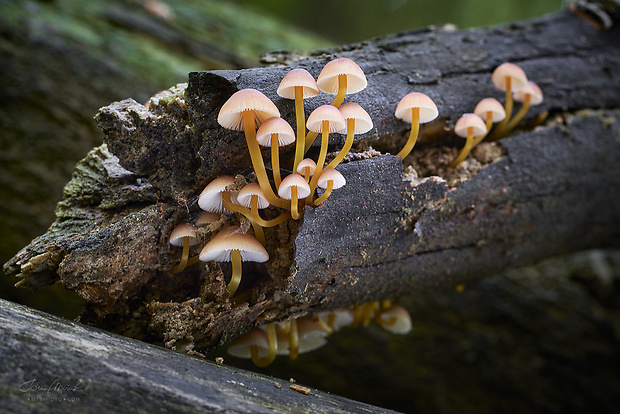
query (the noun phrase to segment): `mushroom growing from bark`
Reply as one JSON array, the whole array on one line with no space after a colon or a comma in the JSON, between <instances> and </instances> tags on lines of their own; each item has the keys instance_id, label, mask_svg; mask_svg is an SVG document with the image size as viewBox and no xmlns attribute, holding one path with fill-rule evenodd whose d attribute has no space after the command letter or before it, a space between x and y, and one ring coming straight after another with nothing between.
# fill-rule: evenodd
<instances>
[{"instance_id":1,"label":"mushroom growing from bark","mask_svg":"<svg viewBox=\"0 0 620 414\"><path fill-rule=\"evenodd\" d=\"M408 123L412 124L410 134L407 142L401 151L396 155L403 159L410 153L416 143L419 131L419 124L429 122L438 117L438 110L435 104L430 97L422 93L416 92L412 92L403 97L397 106L395 113L396 117Z\"/></svg>"},{"instance_id":2,"label":"mushroom growing from bark","mask_svg":"<svg viewBox=\"0 0 620 414\"><path fill-rule=\"evenodd\" d=\"M301 217L301 212L299 209L299 200L302 200L311 195L310 187L303 177L297 174L290 174L283 179L278 191L280 197L287 200L290 200L291 217L296 220Z\"/></svg>"},{"instance_id":3,"label":"mushroom growing from bark","mask_svg":"<svg viewBox=\"0 0 620 414\"><path fill-rule=\"evenodd\" d=\"M512 115L513 105L513 100L512 95L513 91L520 89L526 86L528 81L525 72L517 65L506 61L497 67L492 74L492 82L496 88L502 91L505 91L505 109L506 117L497 126L493 134L493 138L499 138L504 135L505 130Z\"/></svg>"},{"instance_id":4,"label":"mushroom growing from bark","mask_svg":"<svg viewBox=\"0 0 620 414\"><path fill-rule=\"evenodd\" d=\"M531 106L538 105L543 102L543 93L536 83L529 81L525 87L514 91L513 96L514 100L523 104L521 108L509 122L506 128L505 134L510 132L523 118Z\"/></svg>"},{"instance_id":5,"label":"mushroom growing from bark","mask_svg":"<svg viewBox=\"0 0 620 414\"><path fill-rule=\"evenodd\" d=\"M249 261L262 263L267 261L269 257L268 253L260 242L250 235L241 231L239 226L231 226L223 229L208 243L204 247L199 256L201 261L232 262L232 272L231 279L227 288L231 298L237 289L241 280L242 272L242 261Z\"/></svg>"},{"instance_id":6,"label":"mushroom growing from bark","mask_svg":"<svg viewBox=\"0 0 620 414\"><path fill-rule=\"evenodd\" d=\"M271 158L274 181L277 189L279 187L281 180L279 158L279 154L278 150L280 146L288 145L295 142L295 133L287 121L279 117L273 117L266 120L258 129L256 135L256 139L260 145L267 147L271 147Z\"/></svg>"},{"instance_id":7,"label":"mushroom growing from bark","mask_svg":"<svg viewBox=\"0 0 620 414\"><path fill-rule=\"evenodd\" d=\"M486 134L475 137L474 141L472 145L472 149L487 136L493 124L502 121L506 116L505 110L502 104L495 98L483 98L476 106L473 113L477 115L484 120L487 130Z\"/></svg>"},{"instance_id":8,"label":"mushroom growing from bark","mask_svg":"<svg viewBox=\"0 0 620 414\"><path fill-rule=\"evenodd\" d=\"M199 242L195 226L189 223L181 223L174 228L170 235L169 244L176 246L182 246L183 248L181 260L178 264L170 269L170 273L177 273L185 269L188 264L190 246L196 245Z\"/></svg>"},{"instance_id":9,"label":"mushroom growing from bark","mask_svg":"<svg viewBox=\"0 0 620 414\"><path fill-rule=\"evenodd\" d=\"M411 332L412 326L410 315L406 309L399 305L393 305L381 311L376 318L379 325L388 331L394 334L404 335Z\"/></svg>"},{"instance_id":10,"label":"mushroom growing from bark","mask_svg":"<svg viewBox=\"0 0 620 414\"><path fill-rule=\"evenodd\" d=\"M208 212L219 213L229 213L232 211L225 208L222 196L223 193L231 193L226 188L234 184L235 180L233 176L223 175L225 176L220 176L211 181L202 191L198 199L198 204L201 209ZM235 194L229 196L234 199Z\"/></svg>"},{"instance_id":11,"label":"mushroom growing from bark","mask_svg":"<svg viewBox=\"0 0 620 414\"><path fill-rule=\"evenodd\" d=\"M325 189L325 192L318 198L314 201L314 205L317 206L324 202L330 195L333 189L337 189L342 187L346 184L346 180L342 174L338 171L334 169L324 169L321 173L317 181L317 185L321 188Z\"/></svg>"},{"instance_id":12,"label":"mushroom growing from bark","mask_svg":"<svg viewBox=\"0 0 620 414\"><path fill-rule=\"evenodd\" d=\"M240 205L249 209L250 214L248 219L253 220L259 225L263 227L272 227L281 223L291 217L290 211L288 211L275 218L270 220L266 220L261 217L257 209L264 209L270 206L260 187L257 183L250 183L243 187L239 192L237 196L237 201ZM247 211L242 213L247 216Z\"/></svg>"},{"instance_id":13,"label":"mushroom growing from bark","mask_svg":"<svg viewBox=\"0 0 620 414\"><path fill-rule=\"evenodd\" d=\"M306 181L309 182L311 177L314 173L317 166L315 161L309 158L305 158L298 164L296 172L299 174L303 175Z\"/></svg>"},{"instance_id":14,"label":"mushroom growing from bark","mask_svg":"<svg viewBox=\"0 0 620 414\"><path fill-rule=\"evenodd\" d=\"M263 327L254 327L244 334L236 338L232 342L227 351L229 354L239 358L251 358L254 364L260 367L265 367L272 363L278 353L278 342L274 323L269 323L263 330Z\"/></svg>"},{"instance_id":15,"label":"mushroom growing from bark","mask_svg":"<svg viewBox=\"0 0 620 414\"><path fill-rule=\"evenodd\" d=\"M449 166L454 168L462 161L464 160L471 150L474 141L474 137L484 135L487 133L485 122L477 115L470 113L461 116L455 125L454 131L456 135L466 138L466 142L464 146L457 157Z\"/></svg>"},{"instance_id":16,"label":"mushroom growing from bark","mask_svg":"<svg viewBox=\"0 0 620 414\"><path fill-rule=\"evenodd\" d=\"M372 121L368 113L358 104L353 102L349 102L341 106L339 109L343 116L347 124L346 128L339 132L346 133L346 139L343 147L338 154L325 168L328 169L333 169L342 161L351 148L352 146L355 134L361 134L370 131L373 127Z\"/></svg>"}]
</instances>

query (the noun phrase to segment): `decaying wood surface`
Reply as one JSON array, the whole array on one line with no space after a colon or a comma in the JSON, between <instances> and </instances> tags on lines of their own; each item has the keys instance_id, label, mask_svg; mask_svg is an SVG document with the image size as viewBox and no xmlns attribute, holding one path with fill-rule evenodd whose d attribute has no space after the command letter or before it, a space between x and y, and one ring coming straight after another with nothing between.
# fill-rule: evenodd
<instances>
[{"instance_id":1,"label":"decaying wood surface","mask_svg":"<svg viewBox=\"0 0 620 414\"><path fill-rule=\"evenodd\" d=\"M58 219L46 234L34 240L5 265L5 273L19 275L23 286L40 287L59 281L88 300L82 321L142 339L163 338L168 346L180 350L206 350L255 324L314 311L398 296L410 291L451 286L552 255L618 243L620 214L620 146L618 142L620 106L620 60L619 27L599 32L566 11L537 20L484 29L457 31L439 28L395 35L319 54L286 67L190 73L188 86L180 85L150 101L149 109L130 99L103 108L96 118L108 144L95 149L79 165L57 209ZM376 126L357 143L362 149L372 145L385 153L368 150L339 167L348 184L317 209L308 209L301 221L265 231L270 261L264 266L246 267L240 300L224 300L226 267L197 265L171 277L166 271L178 261L179 252L167 244L172 227L199 214L196 198L204 186L219 174L240 174L249 180L251 168L242 134L220 128L215 119L220 107L235 90L251 87L261 90L276 103L285 119L293 120L293 104L276 96L278 82L291 67L303 67L316 76L324 64L335 57L350 57L362 67L368 79L368 88L346 98L365 107ZM470 112L483 96L501 97L489 81L492 70L503 61L517 62L543 90L546 99L527 120L548 112L550 119L533 130L519 130L497 144L489 144L455 172L445 167L458 151L450 130L462 112ZM400 158L384 154L400 150L407 127L392 115L399 98L412 91L424 92L436 102L441 118L422 129L422 141L405 161L405 173ZM308 102L307 111L330 100L321 96Z\"/></svg>"}]
</instances>

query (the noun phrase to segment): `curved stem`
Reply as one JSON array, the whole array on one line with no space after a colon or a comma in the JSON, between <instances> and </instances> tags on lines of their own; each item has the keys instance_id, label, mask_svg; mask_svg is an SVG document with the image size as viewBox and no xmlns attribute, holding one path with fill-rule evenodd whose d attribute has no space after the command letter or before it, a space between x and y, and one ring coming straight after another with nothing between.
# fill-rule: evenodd
<instances>
[{"instance_id":1,"label":"curved stem","mask_svg":"<svg viewBox=\"0 0 620 414\"><path fill-rule=\"evenodd\" d=\"M352 147L355 129L355 118L347 118L347 134L345 142L342 148L338 154L324 169L332 169L336 167L344 158L351 148Z\"/></svg>"},{"instance_id":2,"label":"curved stem","mask_svg":"<svg viewBox=\"0 0 620 414\"><path fill-rule=\"evenodd\" d=\"M511 78L506 76L506 85L505 102L504 106L506 115L504 119L497 124L493 132L488 139L490 141L494 141L499 139L505 136L505 130L510 121L512 114L513 104L512 95Z\"/></svg>"},{"instance_id":3,"label":"curved stem","mask_svg":"<svg viewBox=\"0 0 620 414\"><path fill-rule=\"evenodd\" d=\"M488 136L488 135L491 130L493 122L492 119L492 114L491 112L487 112L486 119L486 125L487 133L473 138L472 149L480 143L484 138Z\"/></svg>"},{"instance_id":4,"label":"curved stem","mask_svg":"<svg viewBox=\"0 0 620 414\"><path fill-rule=\"evenodd\" d=\"M364 327L368 327L372 318L374 312L378 307L379 303L377 302L370 302L363 305L362 318L362 323Z\"/></svg>"},{"instance_id":5,"label":"curved stem","mask_svg":"<svg viewBox=\"0 0 620 414\"><path fill-rule=\"evenodd\" d=\"M236 291L240 283L242 274L242 268L241 255L239 250L232 250L231 252L232 272L231 279L227 287L228 292L230 297L232 297Z\"/></svg>"},{"instance_id":6,"label":"curved stem","mask_svg":"<svg viewBox=\"0 0 620 414\"><path fill-rule=\"evenodd\" d=\"M186 267L187 267L199 262L199 255L196 255L196 256L189 258L188 259Z\"/></svg>"},{"instance_id":7,"label":"curved stem","mask_svg":"<svg viewBox=\"0 0 620 414\"><path fill-rule=\"evenodd\" d=\"M268 179L259 145L256 139L256 133L254 117L254 111L244 111L243 116L244 130L247 144L256 176L259 184L263 192L270 203L279 207L286 208L288 203L284 200L278 197L274 192Z\"/></svg>"},{"instance_id":8,"label":"curved stem","mask_svg":"<svg viewBox=\"0 0 620 414\"><path fill-rule=\"evenodd\" d=\"M179 264L175 266L174 266L170 269L170 273L176 273L180 272L186 268L188 262L189 250L189 237L183 237L183 248L181 260Z\"/></svg>"},{"instance_id":9,"label":"curved stem","mask_svg":"<svg viewBox=\"0 0 620 414\"><path fill-rule=\"evenodd\" d=\"M312 319L320 326L322 330L328 334L332 334L333 332L333 328L328 325L319 315L314 315L316 316Z\"/></svg>"},{"instance_id":10,"label":"curved stem","mask_svg":"<svg viewBox=\"0 0 620 414\"><path fill-rule=\"evenodd\" d=\"M276 328L275 323L268 323L267 326L267 330L269 346L269 352L266 357L262 358L258 355L258 347L255 345L250 346L251 358L254 364L259 367L265 367L269 365L274 361L277 354L277 341Z\"/></svg>"},{"instance_id":11,"label":"curved stem","mask_svg":"<svg viewBox=\"0 0 620 414\"><path fill-rule=\"evenodd\" d=\"M323 121L322 130L322 136L321 147L316 167L311 180L309 184L310 188L310 195L307 197L306 202L308 204L312 204L315 189L320 175L323 169L323 167L327 153L328 144L329 142L329 121Z\"/></svg>"},{"instance_id":12,"label":"curved stem","mask_svg":"<svg viewBox=\"0 0 620 414\"><path fill-rule=\"evenodd\" d=\"M530 106L531 96L530 94L525 94L525 99L521 108L510 121L506 127L505 134L508 134L523 118L529 109Z\"/></svg>"},{"instance_id":13,"label":"curved stem","mask_svg":"<svg viewBox=\"0 0 620 414\"><path fill-rule=\"evenodd\" d=\"M279 149L278 134L271 134L271 158L273 175L276 188L280 187L281 179L279 161Z\"/></svg>"},{"instance_id":14,"label":"curved stem","mask_svg":"<svg viewBox=\"0 0 620 414\"><path fill-rule=\"evenodd\" d=\"M263 227L272 227L277 225L285 221L291 217L291 213L288 211L273 219L269 220L265 220L261 218L258 209L258 197L254 195L251 202L251 216L254 221L258 224Z\"/></svg>"},{"instance_id":15,"label":"curved stem","mask_svg":"<svg viewBox=\"0 0 620 414\"><path fill-rule=\"evenodd\" d=\"M296 319L291 319L290 323L289 338L289 358L292 360L296 360L298 356L299 352L299 341L297 325Z\"/></svg>"},{"instance_id":16,"label":"curved stem","mask_svg":"<svg viewBox=\"0 0 620 414\"><path fill-rule=\"evenodd\" d=\"M249 220L254 230L255 237L261 244L265 245L265 239L263 230L261 226L254 218L251 212L251 210L243 206L231 202L230 194L229 190L222 193L222 198L223 206L228 210L236 212L241 214Z\"/></svg>"},{"instance_id":17,"label":"curved stem","mask_svg":"<svg viewBox=\"0 0 620 414\"><path fill-rule=\"evenodd\" d=\"M299 210L299 202L297 194L297 187L292 185L291 190L291 198L290 202L291 216L295 221L301 217L301 213Z\"/></svg>"},{"instance_id":18,"label":"curved stem","mask_svg":"<svg viewBox=\"0 0 620 414\"><path fill-rule=\"evenodd\" d=\"M412 125L410 135L407 142L401 151L396 155L402 159L404 159L410 153L416 143L419 131L419 108L412 108Z\"/></svg>"},{"instance_id":19,"label":"curved stem","mask_svg":"<svg viewBox=\"0 0 620 414\"><path fill-rule=\"evenodd\" d=\"M330 195L333 189L333 182L334 181L330 180L328 182L328 186L324 193L318 198L314 201L314 205L317 206L319 205L327 199Z\"/></svg>"},{"instance_id":20,"label":"curved stem","mask_svg":"<svg viewBox=\"0 0 620 414\"><path fill-rule=\"evenodd\" d=\"M465 159L471 150L473 141L473 127L469 127L467 131L468 131L468 136L467 134L466 142L464 146L455 160L450 164L449 163L449 167L453 168L455 167L461 162Z\"/></svg>"},{"instance_id":21,"label":"curved stem","mask_svg":"<svg viewBox=\"0 0 620 414\"><path fill-rule=\"evenodd\" d=\"M297 131L296 146L293 168L293 172L297 170L297 166L302 159L305 152L305 116L303 100L303 87L297 86L295 89L295 100L296 122Z\"/></svg>"}]
</instances>

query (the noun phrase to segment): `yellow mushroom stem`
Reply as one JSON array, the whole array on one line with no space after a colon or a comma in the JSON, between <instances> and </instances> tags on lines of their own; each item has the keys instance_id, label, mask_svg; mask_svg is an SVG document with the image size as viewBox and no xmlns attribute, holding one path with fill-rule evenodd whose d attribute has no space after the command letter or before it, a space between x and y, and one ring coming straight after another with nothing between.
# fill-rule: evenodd
<instances>
[{"instance_id":1,"label":"yellow mushroom stem","mask_svg":"<svg viewBox=\"0 0 620 414\"><path fill-rule=\"evenodd\" d=\"M299 201L297 193L297 186L292 186L291 189L291 198L290 203L291 217L295 220L299 219L301 216L301 212L299 209Z\"/></svg>"},{"instance_id":2,"label":"yellow mushroom stem","mask_svg":"<svg viewBox=\"0 0 620 414\"><path fill-rule=\"evenodd\" d=\"M404 159L410 153L416 143L419 131L419 108L415 107L412 110L412 124L410 134L407 142L401 151L396 155L402 159Z\"/></svg>"},{"instance_id":3,"label":"yellow mushroom stem","mask_svg":"<svg viewBox=\"0 0 620 414\"><path fill-rule=\"evenodd\" d=\"M240 250L231 250L232 273L231 279L227 287L229 297L232 297L236 291L240 283L242 274L242 266L241 255Z\"/></svg>"},{"instance_id":4,"label":"yellow mushroom stem","mask_svg":"<svg viewBox=\"0 0 620 414\"><path fill-rule=\"evenodd\" d=\"M326 158L329 140L329 121L325 120L322 123L322 134L321 147L318 159L316 163L316 168L314 172L311 180L309 184L310 189L310 193L306 200L306 204L312 204L313 200L314 194L315 189Z\"/></svg>"},{"instance_id":5,"label":"yellow mushroom stem","mask_svg":"<svg viewBox=\"0 0 620 414\"><path fill-rule=\"evenodd\" d=\"M305 152L305 116L303 100L303 86L297 86L294 88L295 92L295 100L296 122L297 133L296 142L296 147L293 167L293 171L296 171L299 163L302 159Z\"/></svg>"},{"instance_id":6,"label":"yellow mushroom stem","mask_svg":"<svg viewBox=\"0 0 620 414\"><path fill-rule=\"evenodd\" d=\"M467 133L466 142L464 146L461 150L457 157L453 162L449 164L449 167L454 168L467 157L473 146L472 147L474 136L473 138L473 133L474 127L467 127Z\"/></svg>"},{"instance_id":7,"label":"yellow mushroom stem","mask_svg":"<svg viewBox=\"0 0 620 414\"><path fill-rule=\"evenodd\" d=\"M486 132L485 134L475 137L474 138L472 144L472 149L478 145L489 133L491 130L493 124L492 115L492 111L491 113L490 111L486 113L486 124L485 122L487 134Z\"/></svg>"},{"instance_id":8,"label":"yellow mushroom stem","mask_svg":"<svg viewBox=\"0 0 620 414\"><path fill-rule=\"evenodd\" d=\"M189 258L188 259L186 267L187 267L199 262L199 255L196 255L196 256Z\"/></svg>"},{"instance_id":9,"label":"yellow mushroom stem","mask_svg":"<svg viewBox=\"0 0 620 414\"><path fill-rule=\"evenodd\" d=\"M519 111L515 115L510 121L506 127L505 134L508 134L523 118L529 109L531 100L531 95L526 93L523 104Z\"/></svg>"},{"instance_id":10,"label":"yellow mushroom stem","mask_svg":"<svg viewBox=\"0 0 620 414\"><path fill-rule=\"evenodd\" d=\"M319 315L315 315L313 319L320 327L322 330L328 334L332 334L334 331L333 326L331 326L322 319ZM330 313L328 317L328 321L329 321L329 317L333 314Z\"/></svg>"},{"instance_id":11,"label":"yellow mushroom stem","mask_svg":"<svg viewBox=\"0 0 620 414\"><path fill-rule=\"evenodd\" d=\"M338 154L324 169L334 169L344 158L351 148L354 140L355 126L355 118L347 118L347 134L345 142L342 148Z\"/></svg>"},{"instance_id":12,"label":"yellow mushroom stem","mask_svg":"<svg viewBox=\"0 0 620 414\"><path fill-rule=\"evenodd\" d=\"M326 200L330 195L333 189L333 181L329 179L328 184L328 185L324 193L318 198L314 201L314 206L318 206Z\"/></svg>"},{"instance_id":13,"label":"yellow mushroom stem","mask_svg":"<svg viewBox=\"0 0 620 414\"><path fill-rule=\"evenodd\" d=\"M505 118L497 124L493 132L489 135L488 140L493 141L497 140L503 137L506 133L506 129L511 119L513 107L512 91L511 82L511 77L506 77L506 85L505 102L504 106L505 110Z\"/></svg>"},{"instance_id":14,"label":"yellow mushroom stem","mask_svg":"<svg viewBox=\"0 0 620 414\"><path fill-rule=\"evenodd\" d=\"M304 173L304 177L305 181L309 183L311 176L310 168L306 168Z\"/></svg>"},{"instance_id":15,"label":"yellow mushroom stem","mask_svg":"<svg viewBox=\"0 0 620 414\"><path fill-rule=\"evenodd\" d=\"M299 341L297 324L296 319L290 319L289 342L289 358L292 360L297 360L299 353Z\"/></svg>"},{"instance_id":16,"label":"yellow mushroom stem","mask_svg":"<svg viewBox=\"0 0 620 414\"><path fill-rule=\"evenodd\" d=\"M263 358L260 357L258 351L258 345L250 345L251 358L254 364L259 367L266 367L274 361L277 354L278 347L277 346L277 338L275 322L267 324L267 329L269 348L269 352L267 356Z\"/></svg>"},{"instance_id":17,"label":"yellow mushroom stem","mask_svg":"<svg viewBox=\"0 0 620 414\"><path fill-rule=\"evenodd\" d=\"M268 201L272 204L279 207L287 208L288 204L286 201L278 197L274 192L269 181L265 168L259 145L256 139L256 129L254 117L254 111L245 110L247 111L243 111L243 117L244 131L247 144L256 176L259 184Z\"/></svg>"},{"instance_id":18,"label":"yellow mushroom stem","mask_svg":"<svg viewBox=\"0 0 620 414\"><path fill-rule=\"evenodd\" d=\"M251 200L251 216L254 221L259 225L263 227L272 227L277 225L285 221L291 217L291 213L288 211L273 219L269 220L263 220L258 211L258 195L252 195Z\"/></svg>"},{"instance_id":19,"label":"yellow mushroom stem","mask_svg":"<svg viewBox=\"0 0 620 414\"><path fill-rule=\"evenodd\" d=\"M189 250L189 237L183 237L183 248L181 260L178 264L174 266L170 269L170 273L174 274L180 272L186 268L188 264Z\"/></svg>"},{"instance_id":20,"label":"yellow mushroom stem","mask_svg":"<svg viewBox=\"0 0 620 414\"><path fill-rule=\"evenodd\" d=\"M254 231L255 238L264 246L266 245L263 229L260 224L255 221L249 208L247 208L238 204L232 203L229 190L222 192L222 198L223 206L228 210L233 211L239 213L248 219Z\"/></svg>"},{"instance_id":21,"label":"yellow mushroom stem","mask_svg":"<svg viewBox=\"0 0 620 414\"><path fill-rule=\"evenodd\" d=\"M275 185L277 189L281 182L280 168L279 163L279 150L278 133L271 133L271 158L273 174Z\"/></svg>"},{"instance_id":22,"label":"yellow mushroom stem","mask_svg":"<svg viewBox=\"0 0 620 414\"><path fill-rule=\"evenodd\" d=\"M331 105L339 108L344 100L345 95L346 97L347 85L347 75L338 75L339 88L338 92ZM308 151L318 134L318 133L310 131L306 136L305 141L305 145L304 154Z\"/></svg>"}]
</instances>

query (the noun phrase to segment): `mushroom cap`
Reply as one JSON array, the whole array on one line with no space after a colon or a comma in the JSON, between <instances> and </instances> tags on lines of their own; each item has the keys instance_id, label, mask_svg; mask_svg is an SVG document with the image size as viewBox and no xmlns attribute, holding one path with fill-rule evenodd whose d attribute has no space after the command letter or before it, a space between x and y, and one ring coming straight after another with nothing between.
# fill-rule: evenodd
<instances>
[{"instance_id":1,"label":"mushroom cap","mask_svg":"<svg viewBox=\"0 0 620 414\"><path fill-rule=\"evenodd\" d=\"M325 190L328 186L328 182L332 180L332 189L337 189L342 187L346 184L346 180L342 174L338 171L334 169L327 169L322 171L318 179L317 185Z\"/></svg>"},{"instance_id":2,"label":"mushroom cap","mask_svg":"<svg viewBox=\"0 0 620 414\"><path fill-rule=\"evenodd\" d=\"M242 115L244 111L254 111L254 116L256 125L260 125L267 119L274 117L279 117L280 113L274 103L262 93L257 90L249 88L237 91L227 100L221 108L217 118L218 123L225 128L235 130L243 130L243 119Z\"/></svg>"},{"instance_id":3,"label":"mushroom cap","mask_svg":"<svg viewBox=\"0 0 620 414\"><path fill-rule=\"evenodd\" d=\"M338 58L327 63L323 68L317 79L317 83L321 91L334 95L338 93L339 86L338 75L347 75L347 89L346 93L350 94L358 92L364 89L367 85L367 81L364 73L360 67L353 61L347 58Z\"/></svg>"},{"instance_id":4,"label":"mushroom cap","mask_svg":"<svg viewBox=\"0 0 620 414\"><path fill-rule=\"evenodd\" d=\"M226 262L231 261L231 250L237 250L240 252L242 261L265 262L269 259L268 253L260 242L249 234L240 232L240 226L231 226L223 229L205 245L199 255L200 261L207 261Z\"/></svg>"},{"instance_id":5,"label":"mushroom cap","mask_svg":"<svg viewBox=\"0 0 620 414\"><path fill-rule=\"evenodd\" d=\"M397 106L395 113L396 117L408 123L412 123L412 108L419 108L419 123L425 123L434 120L438 115L438 110L435 104L430 97L422 93L417 92L413 92L406 95L402 98Z\"/></svg>"},{"instance_id":6,"label":"mushroom cap","mask_svg":"<svg viewBox=\"0 0 620 414\"><path fill-rule=\"evenodd\" d=\"M295 99L295 87L303 87L303 99L318 95L320 92L318 85L314 78L307 70L300 68L296 68L288 72L281 81L278 87L277 92L278 95L284 98L291 99Z\"/></svg>"},{"instance_id":7,"label":"mushroom cap","mask_svg":"<svg viewBox=\"0 0 620 414\"><path fill-rule=\"evenodd\" d=\"M533 82L529 81L524 88L518 89L513 92L513 100L520 102L525 102L525 96L529 94L530 96L530 106L541 104L543 100L543 94L541 90L537 84Z\"/></svg>"},{"instance_id":8,"label":"mushroom cap","mask_svg":"<svg viewBox=\"0 0 620 414\"><path fill-rule=\"evenodd\" d=\"M257 327L254 327L247 332L239 336L233 340L227 350L230 355L240 358L251 358L251 352L250 347L255 344L258 348L258 356L262 358L266 357L269 352L269 342L268 337L265 331Z\"/></svg>"},{"instance_id":9,"label":"mushroom cap","mask_svg":"<svg viewBox=\"0 0 620 414\"><path fill-rule=\"evenodd\" d=\"M365 133L371 130L373 126L372 120L369 114L358 104L354 102L350 102L340 106L339 110L347 122L348 125L348 119L355 119L355 129L354 134L360 134ZM347 125L345 128L339 132L343 133L347 133Z\"/></svg>"},{"instance_id":10,"label":"mushroom cap","mask_svg":"<svg viewBox=\"0 0 620 414\"><path fill-rule=\"evenodd\" d=\"M333 330L337 331L344 327L350 326L354 321L354 314L351 309L343 308L339 308L329 311L324 311L319 313L319 317L326 322L329 320L329 315L332 314L334 315L333 326Z\"/></svg>"},{"instance_id":11,"label":"mushroom cap","mask_svg":"<svg viewBox=\"0 0 620 414\"><path fill-rule=\"evenodd\" d=\"M295 132L287 121L279 117L273 117L268 119L260 125L256 134L256 138L259 144L270 148L272 144L271 138L272 134L277 134L278 142L278 146L284 146L295 142L296 138Z\"/></svg>"},{"instance_id":12,"label":"mushroom cap","mask_svg":"<svg viewBox=\"0 0 620 414\"><path fill-rule=\"evenodd\" d=\"M237 202L241 205L250 208L251 206L252 196L258 196L258 208L261 209L267 208L270 204L258 183L250 183L245 186L241 189L237 195Z\"/></svg>"},{"instance_id":13,"label":"mushroom cap","mask_svg":"<svg viewBox=\"0 0 620 414\"><path fill-rule=\"evenodd\" d=\"M175 246L183 246L183 239L188 237L190 246L196 245L199 241L195 227L189 223L180 223L171 231L169 243Z\"/></svg>"},{"instance_id":14,"label":"mushroom cap","mask_svg":"<svg viewBox=\"0 0 620 414\"><path fill-rule=\"evenodd\" d=\"M457 121L454 128L456 135L466 138L468 134L468 130L470 127L473 128L473 136L478 136L486 134L487 130L485 122L477 115L472 113L468 113L462 115Z\"/></svg>"},{"instance_id":15,"label":"mushroom cap","mask_svg":"<svg viewBox=\"0 0 620 414\"><path fill-rule=\"evenodd\" d=\"M517 65L509 62L505 62L498 66L492 73L492 82L497 89L504 91L506 90L506 78L511 77L511 89L516 90L524 88L528 81L525 72Z\"/></svg>"},{"instance_id":16,"label":"mushroom cap","mask_svg":"<svg viewBox=\"0 0 620 414\"><path fill-rule=\"evenodd\" d=\"M397 305L393 305L379 313L379 318L382 327L392 333L403 335L409 333L412 329L412 324L410 316L407 310L401 306ZM397 320L391 325L386 325L393 317Z\"/></svg>"},{"instance_id":17,"label":"mushroom cap","mask_svg":"<svg viewBox=\"0 0 620 414\"><path fill-rule=\"evenodd\" d=\"M309 174L312 175L316 169L316 162L310 158L306 158L299 162L299 163L297 167L297 173L301 174L305 174L307 169L310 169Z\"/></svg>"},{"instance_id":18,"label":"mushroom cap","mask_svg":"<svg viewBox=\"0 0 620 414\"><path fill-rule=\"evenodd\" d=\"M318 323L306 318L296 319L298 335L298 353L300 354L309 352L317 349L323 346L327 343L327 334ZM278 355L287 355L290 353L289 344L289 336L286 334L278 335Z\"/></svg>"},{"instance_id":19,"label":"mushroom cap","mask_svg":"<svg viewBox=\"0 0 620 414\"><path fill-rule=\"evenodd\" d=\"M221 218L221 214L213 212L203 211L198 217L195 221L195 225L201 227L199 226L204 226L213 223L217 221Z\"/></svg>"},{"instance_id":20,"label":"mushroom cap","mask_svg":"<svg viewBox=\"0 0 620 414\"><path fill-rule=\"evenodd\" d=\"M291 200L292 197L291 190L293 186L297 186L297 195L298 199L302 199L308 197L310 194L310 188L308 184L304 178L300 175L296 174L290 174L282 180L278 189L278 195L284 199Z\"/></svg>"},{"instance_id":21,"label":"mushroom cap","mask_svg":"<svg viewBox=\"0 0 620 414\"><path fill-rule=\"evenodd\" d=\"M230 212L223 207L222 194L226 187L235 183L234 177L225 175L216 178L205 187L199 196L198 203L201 209L210 212L219 213ZM235 201L232 193L231 195L231 201Z\"/></svg>"},{"instance_id":22,"label":"mushroom cap","mask_svg":"<svg viewBox=\"0 0 620 414\"><path fill-rule=\"evenodd\" d=\"M497 99L493 98L484 98L477 104L473 112L485 121L488 113L491 112L492 122L494 123L498 122L504 119L506 116L505 108Z\"/></svg>"},{"instance_id":23,"label":"mushroom cap","mask_svg":"<svg viewBox=\"0 0 620 414\"><path fill-rule=\"evenodd\" d=\"M323 121L329 121L329 132L331 133L340 131L344 128L346 128L346 122L341 112L335 107L331 105L321 105L314 110L309 116L306 122L307 129L313 132L321 133L323 129Z\"/></svg>"}]
</instances>

